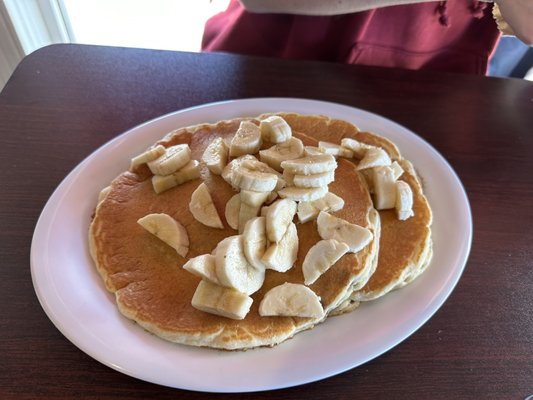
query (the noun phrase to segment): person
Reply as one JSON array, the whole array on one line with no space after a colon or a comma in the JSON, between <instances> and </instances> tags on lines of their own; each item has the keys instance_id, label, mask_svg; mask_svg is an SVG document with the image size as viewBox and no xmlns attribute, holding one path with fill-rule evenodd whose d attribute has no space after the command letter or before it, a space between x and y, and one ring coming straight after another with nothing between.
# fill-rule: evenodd
<instances>
[{"instance_id":1,"label":"person","mask_svg":"<svg viewBox=\"0 0 533 400\"><path fill-rule=\"evenodd\" d=\"M219 51L261 56L341 62L355 64L482 74L486 74L490 57L503 31L514 34L528 44L533 42L533 0L497 0L497 5L485 1L467 0L434 1L418 0L231 0L227 10L212 17L206 22L202 43L202 51Z\"/></svg>"},{"instance_id":2,"label":"person","mask_svg":"<svg viewBox=\"0 0 533 400\"><path fill-rule=\"evenodd\" d=\"M525 78L528 68L522 68L522 64L527 67L528 63L527 60L529 51L533 51L533 49L513 36L503 36L500 40L489 62L488 75L492 76L507 77L514 77ZM533 66L530 62L529 67Z\"/></svg>"}]
</instances>

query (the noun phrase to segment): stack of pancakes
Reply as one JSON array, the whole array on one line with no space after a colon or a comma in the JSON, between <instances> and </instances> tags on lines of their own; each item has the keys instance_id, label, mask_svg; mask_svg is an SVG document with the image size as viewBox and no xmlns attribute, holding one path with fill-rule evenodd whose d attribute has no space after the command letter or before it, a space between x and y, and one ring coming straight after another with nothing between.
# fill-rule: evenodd
<instances>
[{"instance_id":1,"label":"stack of pancakes","mask_svg":"<svg viewBox=\"0 0 533 400\"><path fill-rule=\"evenodd\" d=\"M294 136L303 141L304 145L317 146L318 141L337 143L347 137L383 148L405 169L400 179L409 183L414 195L414 216L404 221L397 220L394 210L375 211L371 194L364 176L356 170L357 160L339 159L334 181L328 189L345 200L345 207L334 215L371 230L375 239L361 251L345 255L310 287L320 297L325 313L324 318L281 317L261 317L258 312L259 303L268 290L285 282L303 284L302 263L309 249L320 240L315 221L297 225L299 241L298 257L293 268L283 273L267 269L263 287L252 295L253 302L251 310L243 320L234 320L200 311L191 306L191 300L200 279L182 268L189 259L212 251L221 240L236 233L224 220L225 204L236 192L220 176L212 174L202 162L200 178L183 184L159 194L155 194L151 181L152 174L146 166L120 174L112 183L104 199L98 203L90 229L89 238L91 255L107 289L114 294L120 312L154 334L176 343L232 350L275 345L303 330L311 328L329 316L351 311L362 301L373 300L412 281L427 267L431 258L431 212L415 170L408 161L403 159L393 143L373 133L361 132L352 124L322 116L278 113L290 124ZM259 123L257 118L241 118L210 124L204 124L177 129L157 143L167 147L179 144L188 144L192 151L192 159L200 160L205 149L215 138L222 137L228 144L244 119ZM167 213L181 223L188 231L190 246L185 258L137 224L138 219L150 213ZM192 194L202 182L206 184L224 224L224 229L209 228L196 220L187 208Z\"/></svg>"}]
</instances>

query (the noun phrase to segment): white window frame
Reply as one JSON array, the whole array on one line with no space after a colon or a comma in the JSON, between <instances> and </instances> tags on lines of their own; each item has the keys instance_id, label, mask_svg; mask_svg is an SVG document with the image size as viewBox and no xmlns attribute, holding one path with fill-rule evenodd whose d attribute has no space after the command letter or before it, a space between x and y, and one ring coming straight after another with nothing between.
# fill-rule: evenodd
<instances>
[{"instance_id":1,"label":"white window frame","mask_svg":"<svg viewBox=\"0 0 533 400\"><path fill-rule=\"evenodd\" d=\"M1 0L0 5L0 89L4 86L12 72L23 57L40 48L55 43L69 43L74 41L74 36L68 20L62 0Z\"/></svg>"},{"instance_id":2,"label":"white window frame","mask_svg":"<svg viewBox=\"0 0 533 400\"><path fill-rule=\"evenodd\" d=\"M24 57L24 52L21 45L3 2L0 2L0 91L5 84L18 63Z\"/></svg>"},{"instance_id":3,"label":"white window frame","mask_svg":"<svg viewBox=\"0 0 533 400\"><path fill-rule=\"evenodd\" d=\"M64 14L64 8L61 0L3 0L25 54L29 54L37 49L53 43L67 43L72 41L72 33L68 21Z\"/></svg>"}]
</instances>

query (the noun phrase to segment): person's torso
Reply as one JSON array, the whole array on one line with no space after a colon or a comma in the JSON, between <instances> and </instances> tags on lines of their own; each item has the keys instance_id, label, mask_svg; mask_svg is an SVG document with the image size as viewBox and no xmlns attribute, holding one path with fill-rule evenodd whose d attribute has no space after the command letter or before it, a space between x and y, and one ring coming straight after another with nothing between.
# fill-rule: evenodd
<instances>
[{"instance_id":1,"label":"person's torso","mask_svg":"<svg viewBox=\"0 0 533 400\"><path fill-rule=\"evenodd\" d=\"M453 0L386 7L357 13L334 16L310 16L271 14L254 14L245 11L237 0L232 0L227 11L213 17L207 22L203 42L203 51L220 51L285 58L309 59L412 69L425 69L482 74L486 72L488 59L500 36L491 13L491 5L471 0Z\"/></svg>"}]
</instances>

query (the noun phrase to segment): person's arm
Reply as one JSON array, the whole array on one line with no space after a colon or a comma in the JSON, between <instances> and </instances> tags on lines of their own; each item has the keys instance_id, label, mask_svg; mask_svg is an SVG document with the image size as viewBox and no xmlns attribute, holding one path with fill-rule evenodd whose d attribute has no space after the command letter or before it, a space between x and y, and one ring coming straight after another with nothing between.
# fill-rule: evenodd
<instances>
[{"instance_id":1,"label":"person's arm","mask_svg":"<svg viewBox=\"0 0 533 400\"><path fill-rule=\"evenodd\" d=\"M499 7L502 17L511 28L516 36L522 41L528 45L533 46L533 0L496 0L496 3Z\"/></svg>"},{"instance_id":2,"label":"person's arm","mask_svg":"<svg viewBox=\"0 0 533 400\"><path fill-rule=\"evenodd\" d=\"M319 15L323 16L336 15L351 13L389 6L428 2L436 0L239 0L247 11L258 13L276 13L306 15Z\"/></svg>"},{"instance_id":3,"label":"person's arm","mask_svg":"<svg viewBox=\"0 0 533 400\"><path fill-rule=\"evenodd\" d=\"M240 0L246 10L253 12L264 13L280 13L310 15L335 15L362 11L370 9L394 5L418 3L433 1L436 0ZM533 45L533 0L494 0L500 9L501 16L506 24L510 27L513 32L520 40L529 45ZM493 0L481 0L491 2Z\"/></svg>"}]
</instances>

